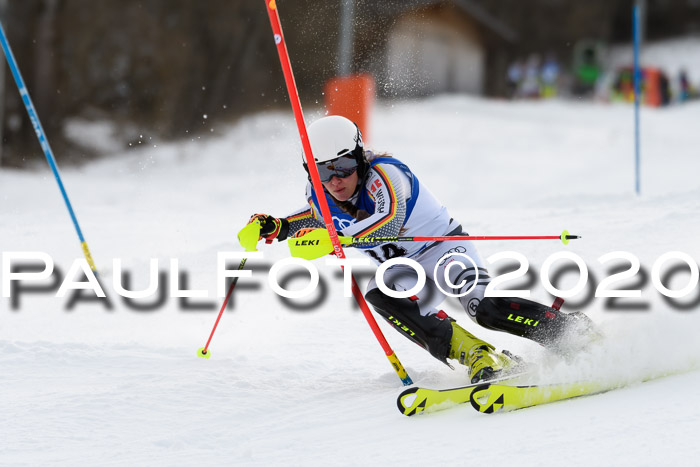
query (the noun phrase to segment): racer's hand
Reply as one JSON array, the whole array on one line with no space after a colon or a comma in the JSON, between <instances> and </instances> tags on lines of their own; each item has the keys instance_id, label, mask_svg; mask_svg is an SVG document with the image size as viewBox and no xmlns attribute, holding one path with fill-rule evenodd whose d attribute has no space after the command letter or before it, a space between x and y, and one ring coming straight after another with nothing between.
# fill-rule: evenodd
<instances>
[{"instance_id":1,"label":"racer's hand","mask_svg":"<svg viewBox=\"0 0 700 467\"><path fill-rule=\"evenodd\" d=\"M250 217L248 224L258 220L260 223L261 228L260 235L260 239L264 238L266 243L268 244L272 243L275 238L279 241L285 240L287 238L289 225L288 221L284 218L280 219L266 214L255 214Z\"/></svg>"}]
</instances>

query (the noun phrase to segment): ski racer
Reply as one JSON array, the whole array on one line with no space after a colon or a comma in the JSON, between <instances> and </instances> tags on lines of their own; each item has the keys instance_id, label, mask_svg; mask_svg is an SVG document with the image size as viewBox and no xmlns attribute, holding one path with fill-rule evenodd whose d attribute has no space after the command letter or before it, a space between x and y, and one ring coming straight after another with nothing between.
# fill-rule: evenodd
<instances>
[{"instance_id":1,"label":"ski racer","mask_svg":"<svg viewBox=\"0 0 700 467\"><path fill-rule=\"evenodd\" d=\"M453 359L467 367L473 383L508 374L518 367L520 360L507 351L497 352L495 347L467 331L438 307L445 297L444 291L459 296L459 301L471 319L485 328L506 332L531 339L548 348L561 352L567 349L567 336L586 330L591 324L582 313L567 313L524 299L483 297L491 278L472 241L457 240L445 242L410 242L370 244L361 250L378 264L396 257L409 258L419 263L426 271L426 284L418 294L409 298L393 298L381 292L373 278L370 282L365 295L367 302L398 331L425 349L444 364ZM269 243L308 233L309 229L324 228L318 202L318 195L326 197L338 235L357 237L392 236L450 236L467 235L459 223L405 164L394 157L365 150L359 128L352 121L340 116L327 116L316 121L308 127L309 140L325 193L316 193L311 183L306 186L307 205L286 217L278 218L265 214L254 214L249 222L258 219L261 224L261 237ZM394 265L385 272L384 281L388 288L398 291L410 290L417 282L417 274L408 265ZM460 260L464 267L448 267L454 260ZM446 268L450 284L445 279ZM449 253L460 254L446 258Z\"/></svg>"}]
</instances>

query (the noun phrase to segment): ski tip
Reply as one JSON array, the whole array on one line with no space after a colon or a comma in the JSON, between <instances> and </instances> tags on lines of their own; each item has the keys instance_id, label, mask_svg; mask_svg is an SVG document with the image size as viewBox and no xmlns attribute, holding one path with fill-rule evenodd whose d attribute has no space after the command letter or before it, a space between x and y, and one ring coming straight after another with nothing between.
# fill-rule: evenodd
<instances>
[{"instance_id":1,"label":"ski tip","mask_svg":"<svg viewBox=\"0 0 700 467\"><path fill-rule=\"evenodd\" d=\"M197 356L202 358L209 359L211 354L211 352L203 347L201 348L199 348L197 352Z\"/></svg>"},{"instance_id":2,"label":"ski tip","mask_svg":"<svg viewBox=\"0 0 700 467\"><path fill-rule=\"evenodd\" d=\"M420 388L414 387L415 388L410 388L402 392L397 399L397 407L401 413L407 416L412 416L423 411L425 407L426 400L424 398L421 402L417 403L417 392Z\"/></svg>"}]
</instances>

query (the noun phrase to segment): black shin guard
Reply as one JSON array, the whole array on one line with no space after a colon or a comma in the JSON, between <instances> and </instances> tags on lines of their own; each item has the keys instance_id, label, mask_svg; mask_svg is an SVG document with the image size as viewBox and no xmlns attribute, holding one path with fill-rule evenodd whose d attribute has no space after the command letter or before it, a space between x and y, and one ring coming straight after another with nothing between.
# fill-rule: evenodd
<instances>
[{"instance_id":1,"label":"black shin guard","mask_svg":"<svg viewBox=\"0 0 700 467\"><path fill-rule=\"evenodd\" d=\"M593 323L583 314L579 312L568 314L554 308L539 304L533 301L517 298L505 298L487 297L482 300L476 311L476 319L477 323L489 329L505 332L527 338L536 342L547 348L559 352L567 352L575 341L583 337L591 337L582 335L593 332Z\"/></svg>"},{"instance_id":2,"label":"black shin guard","mask_svg":"<svg viewBox=\"0 0 700 467\"><path fill-rule=\"evenodd\" d=\"M416 302L408 298L393 298L384 294L378 289L374 289L366 294L366 299L382 317L408 338L430 352L436 358L446 364L449 346L452 335L452 327L449 316L441 317L435 314L423 317Z\"/></svg>"}]
</instances>

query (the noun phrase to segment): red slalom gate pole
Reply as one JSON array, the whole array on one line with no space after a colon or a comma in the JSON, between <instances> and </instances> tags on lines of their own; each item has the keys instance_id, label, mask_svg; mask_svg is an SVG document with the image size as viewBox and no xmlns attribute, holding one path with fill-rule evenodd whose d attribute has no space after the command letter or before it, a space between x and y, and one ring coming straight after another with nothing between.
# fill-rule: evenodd
<instances>
[{"instance_id":1,"label":"red slalom gate pole","mask_svg":"<svg viewBox=\"0 0 700 467\"><path fill-rule=\"evenodd\" d=\"M287 49L275 0L264 0L270 21L291 104L301 140L303 149L312 183L315 192L322 194L323 188L313 156L309 140L301 106ZM372 314L353 276L352 281L352 288L353 294L365 318L393 367L405 386L414 384L388 343ZM330 237L335 255L340 259L344 259L345 255L339 240L326 199L322 196L318 196L319 206L325 225Z\"/></svg>"}]
</instances>

